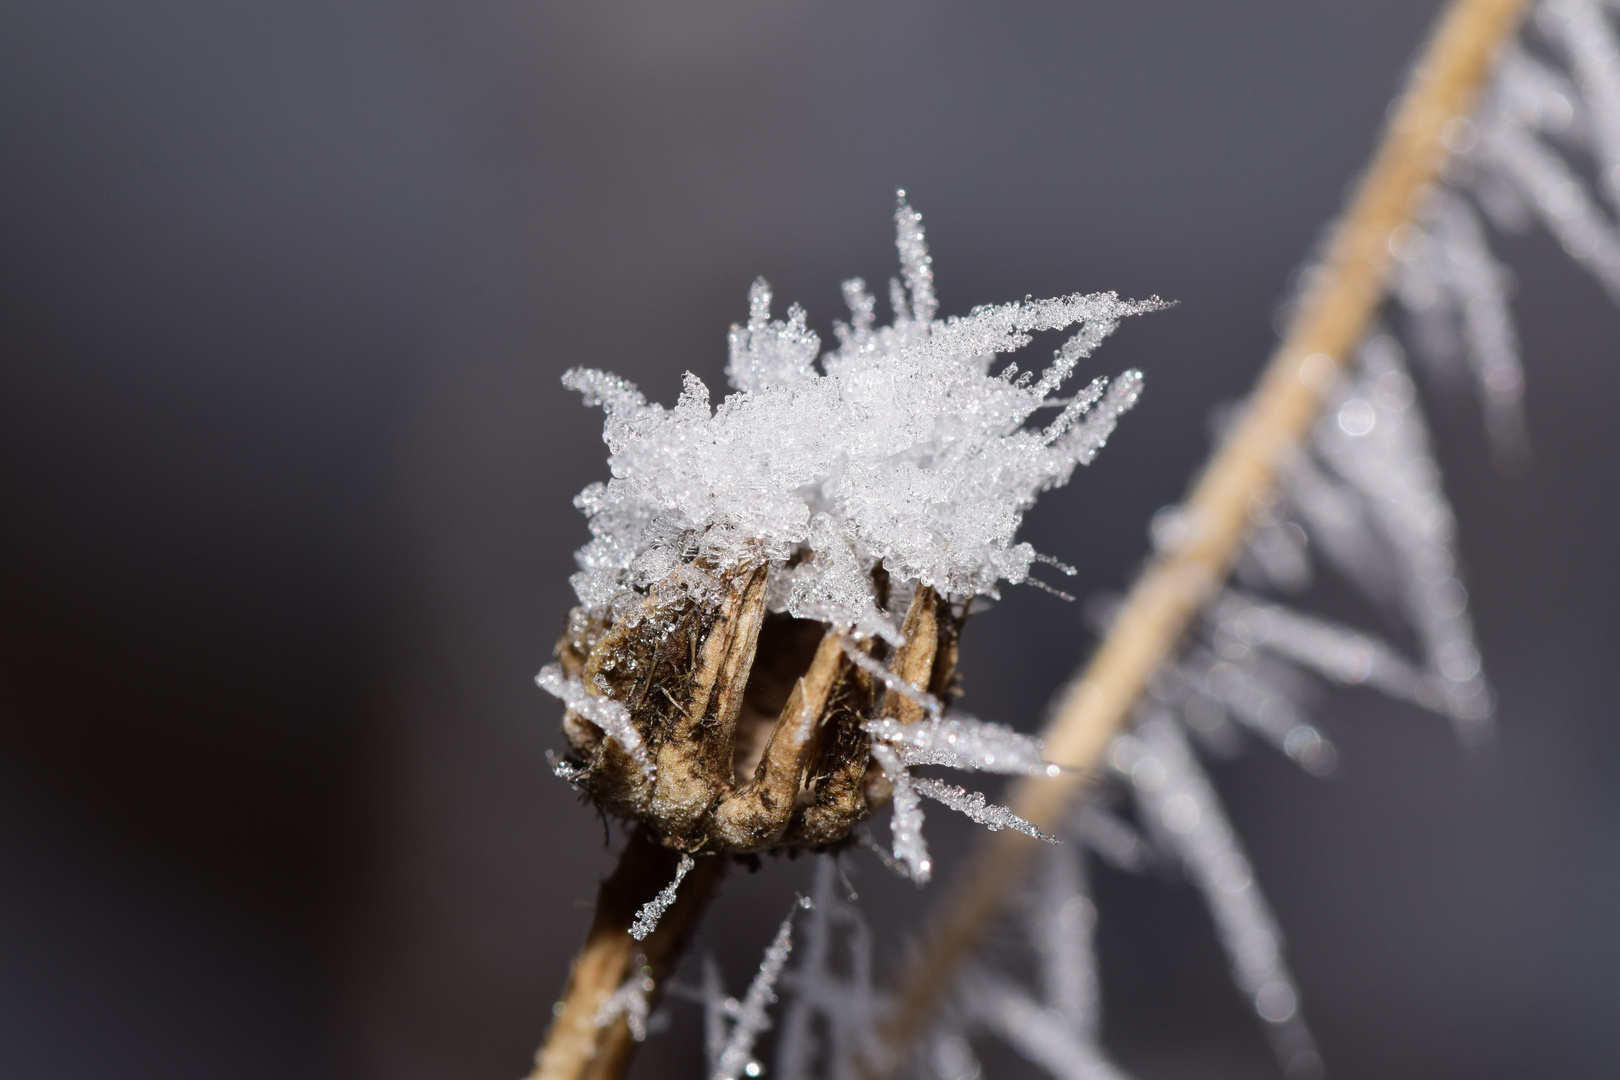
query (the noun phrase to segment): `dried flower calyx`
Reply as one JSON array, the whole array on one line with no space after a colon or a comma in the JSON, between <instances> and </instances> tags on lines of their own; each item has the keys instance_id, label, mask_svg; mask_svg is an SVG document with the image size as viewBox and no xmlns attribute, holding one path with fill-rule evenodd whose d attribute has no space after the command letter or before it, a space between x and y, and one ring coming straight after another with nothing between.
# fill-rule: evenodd
<instances>
[{"instance_id":1,"label":"dried flower calyx","mask_svg":"<svg viewBox=\"0 0 1620 1080\"><path fill-rule=\"evenodd\" d=\"M1160 300L1126 301L1107 293L979 307L966 317L939 319L921 220L902 197L895 213L903 281L890 281L891 326L875 327L875 302L859 279L844 285L851 319L836 326L839 346L823 355L800 307L773 322L769 287L755 283L747 325L732 327L728 376L736 392L712 409L706 385L689 372L678 404L668 411L616 376L576 368L563 381L603 408L613 477L578 496L593 533L573 582L582 603L540 684L565 702L571 756L558 769L608 810L649 823L669 847L687 851L745 852L833 843L894 792L896 855L915 876L927 876L916 793L973 809L993 827L1021 827L949 785L912 785L905 770L922 762L1017 772L1045 767L1022 735L942 713L954 674L956 635L969 600L1027 580L1037 554L1013 535L1036 496L1091 461L1140 392L1141 374L1132 370L1059 398L1062 385L1123 317L1164 307ZM1044 372L991 367L1039 330L1074 329ZM983 752L971 762L955 749L970 742ZM1044 425L1031 422L1044 407L1058 410Z\"/></svg>"},{"instance_id":2,"label":"dried flower calyx","mask_svg":"<svg viewBox=\"0 0 1620 1080\"><path fill-rule=\"evenodd\" d=\"M889 783L871 761L868 723L881 718L900 721L921 716L923 708L903 695L890 693L851 657L858 650L932 696L950 697L959 616L928 587L916 589L909 605L905 644L889 652L879 640L857 641L848 630L765 611L767 568L761 564L714 575L697 568L650 591L640 608L609 628L580 611L560 645L551 677L596 690L595 698L621 704L635 724L633 748L572 708L563 725L576 762L569 776L605 810L652 824L666 845L687 851L744 853L786 847L820 847L842 840L855 824L889 799Z\"/></svg>"}]
</instances>

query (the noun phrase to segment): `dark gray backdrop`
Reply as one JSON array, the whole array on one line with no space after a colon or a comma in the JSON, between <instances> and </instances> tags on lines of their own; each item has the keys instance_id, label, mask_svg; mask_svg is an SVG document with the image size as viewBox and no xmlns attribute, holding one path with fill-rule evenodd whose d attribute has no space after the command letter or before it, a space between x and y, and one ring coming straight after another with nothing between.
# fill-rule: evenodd
<instances>
[{"instance_id":1,"label":"dark gray backdrop","mask_svg":"<svg viewBox=\"0 0 1620 1080\"><path fill-rule=\"evenodd\" d=\"M565 579L585 531L569 497L604 472L598 420L556 381L577 362L613 368L670 402L689 367L720 388L725 332L759 273L828 332L843 276L892 273L891 192L904 185L927 218L944 308L1080 289L1175 297L1180 308L1127 326L1100 354L1098 370L1146 369L1149 393L1098 463L1031 515L1027 537L1081 569L1080 592L1120 586L1142 553L1148 515L1177 496L1207 446L1206 414L1250 384L1272 341L1271 316L1291 271L1336 208L1437 5L1429 0L1019 3L644 3L14 0L0 16L0 856L0 1075L22 1077L513 1077L523 1072L609 859L600 825L545 768L558 710L531 685L571 602ZM1501 243L1518 273L1536 463L1527 480L1498 479L1467 400L1433 410L1489 672L1502 696L1499 752L1470 764L1436 719L1353 695L1328 708L1345 767L1323 783L1260 751L1216 773L1281 919L1332 1076L1612 1076L1620 989L1616 525L1620 316L1544 237ZM1141 1077L1265 1076L1273 1071L1194 898L1182 885L1100 879L1108 1045ZM1078 608L1020 589L969 629L965 676L975 712L1030 728L1090 644ZM808 870L784 862L732 881L707 934L737 983ZM642 1060L642 1077L697 1075L690 1012ZM919 902L866 866L860 880L888 925Z\"/></svg>"}]
</instances>

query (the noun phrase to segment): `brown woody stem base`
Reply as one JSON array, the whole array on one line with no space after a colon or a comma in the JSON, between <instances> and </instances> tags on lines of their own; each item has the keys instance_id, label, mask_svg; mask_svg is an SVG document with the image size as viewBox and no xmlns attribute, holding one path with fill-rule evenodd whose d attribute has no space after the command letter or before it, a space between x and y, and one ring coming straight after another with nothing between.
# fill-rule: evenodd
<instances>
[{"instance_id":1,"label":"brown woody stem base","mask_svg":"<svg viewBox=\"0 0 1620 1080\"><path fill-rule=\"evenodd\" d=\"M656 928L644 941L634 941L629 932L638 910L674 879L679 858L638 828L631 835L614 872L600 887L594 919L582 950L576 958L562 996L553 1009L554 1018L529 1080L615 1080L626 1072L638 1046L623 1015L599 1026L596 1020L605 1000L631 977L651 978L655 997L674 970L729 861L719 856L700 857L681 884L675 902L663 915Z\"/></svg>"}]
</instances>

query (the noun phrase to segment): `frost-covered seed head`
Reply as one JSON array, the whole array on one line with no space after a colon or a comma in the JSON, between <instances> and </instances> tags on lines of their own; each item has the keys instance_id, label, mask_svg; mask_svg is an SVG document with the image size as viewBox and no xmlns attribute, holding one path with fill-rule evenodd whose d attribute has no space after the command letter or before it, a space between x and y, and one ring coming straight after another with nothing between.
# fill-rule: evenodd
<instances>
[{"instance_id":1,"label":"frost-covered seed head","mask_svg":"<svg viewBox=\"0 0 1620 1080\"><path fill-rule=\"evenodd\" d=\"M579 553L574 586L585 609L605 614L629 590L642 591L700 552L717 568L762 560L771 565L770 609L894 637L873 600L871 571L879 562L897 584L925 583L953 602L1025 580L1036 552L1013 535L1039 492L1066 482L1076 465L1089 463L1140 392L1141 375L1128 370L1111 387L1101 378L1069 401L1056 398L1063 383L1123 317L1165 307L1160 300L1127 301L1109 292L981 306L964 317L937 319L932 266L919 217L901 195L896 218L903 284L894 285L892 325L875 329L875 304L860 280L845 283L851 322L838 325L839 347L818 357L820 342L799 306L773 321L771 288L761 279L750 289L748 322L730 329L727 377L735 392L714 407L704 381L689 372L673 409L649 401L628 381L593 369L571 369L563 382L603 409L612 480L586 488L575 501L588 518L593 538ZM1075 329L1044 373L990 372L998 355L1023 347L1035 331ZM1030 426L1038 409L1060 408L1051 422Z\"/></svg>"},{"instance_id":2,"label":"frost-covered seed head","mask_svg":"<svg viewBox=\"0 0 1620 1080\"><path fill-rule=\"evenodd\" d=\"M991 828L1038 829L976 793L908 772L917 764L1016 774L1051 774L1037 741L995 725L951 714L959 631L971 598L1026 579L1037 554L1014 534L1037 496L1092 460L1142 390L1139 371L1095 380L1065 399L1055 395L1123 317L1165 306L1098 293L979 307L964 317L940 318L922 222L901 195L895 218L902 273L890 286L891 326L876 327L876 302L858 278L843 286L851 319L836 326L837 348L824 354L802 307L773 320L771 288L761 279L749 291L747 321L730 329L727 374L734 392L715 407L704 382L689 372L673 409L650 402L623 378L588 368L568 371L563 382L603 409L612 480L588 487L575 499L593 531L573 581L581 603L539 684L568 705L563 725L572 753L554 769L605 810L649 824L664 845L692 856L825 847L843 842L856 823L892 802L895 864L919 882L930 874L919 795L926 795ZM1019 349L1037 332L1068 329L1071 334L1043 372L994 367L999 354Z\"/></svg>"}]
</instances>

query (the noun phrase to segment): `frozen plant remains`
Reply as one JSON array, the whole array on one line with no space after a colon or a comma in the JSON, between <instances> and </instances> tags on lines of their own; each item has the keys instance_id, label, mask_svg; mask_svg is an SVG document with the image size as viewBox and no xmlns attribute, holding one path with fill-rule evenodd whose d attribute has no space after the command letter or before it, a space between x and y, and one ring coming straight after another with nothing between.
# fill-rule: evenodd
<instances>
[{"instance_id":1,"label":"frozen plant remains","mask_svg":"<svg viewBox=\"0 0 1620 1080\"><path fill-rule=\"evenodd\" d=\"M897 642L897 631L877 604L870 573L879 562L895 582L922 583L955 600L994 592L998 581L1024 582L1036 553L1012 539L1022 516L1042 490L1065 483L1077 464L1089 463L1140 391L1141 373L1128 370L1110 388L1102 377L1064 403L1055 397L1080 360L1088 357L1123 317L1163 307L1159 300L1125 301L1110 293L982 306L963 318L937 319L932 270L919 215L902 200L896 213L904 282L891 282L892 326L874 327L875 301L859 278L843 285L852 319L837 326L838 348L818 358L819 341L796 304L784 320L771 320L772 291L762 279L749 290L749 322L731 329L728 380L736 391L713 410L707 385L690 372L674 409L647 402L631 383L599 371L575 368L563 381L605 412L613 480L587 488L575 502L588 516L594 539L582 550L573 584L585 609L606 613L697 558L716 571L762 561L772 567L769 609L856 628ZM1079 327L1044 372L1021 372L1015 362L991 376L995 356L1027 345L1031 332ZM1024 426L1038 409L1062 405L1061 412L1042 428Z\"/></svg>"},{"instance_id":2,"label":"frozen plant remains","mask_svg":"<svg viewBox=\"0 0 1620 1080\"><path fill-rule=\"evenodd\" d=\"M714 408L707 385L690 372L674 408L648 402L631 382L599 370L573 369L563 382L603 409L612 480L587 487L576 499L592 530L572 582L581 603L539 684L565 702L570 756L557 770L607 809L650 825L664 845L685 852L743 852L836 843L863 817L894 798L897 859L915 878L928 876L917 794L933 796L996 827L1028 826L974 793L906 775L917 762L1018 773L1045 770L1036 742L1002 728L942 712L953 696L956 637L970 600L1031 579L1037 553L1014 534L1036 497L1091 461L1141 392L1142 375L1134 369L1063 396L1065 382L1123 318L1167 306L1100 293L981 306L962 317L939 318L921 220L901 192L895 216L902 277L889 283L892 324L876 326L875 300L859 278L844 283L850 321L836 324L838 346L824 353L800 306L773 320L771 290L762 279L750 289L748 322L730 329L727 375L734 392ZM1044 371L996 362L1040 331L1073 330Z\"/></svg>"}]
</instances>

